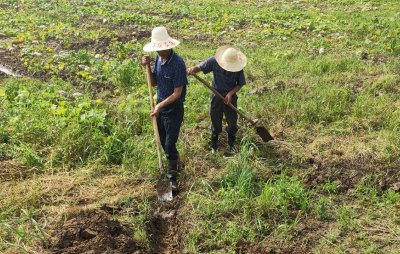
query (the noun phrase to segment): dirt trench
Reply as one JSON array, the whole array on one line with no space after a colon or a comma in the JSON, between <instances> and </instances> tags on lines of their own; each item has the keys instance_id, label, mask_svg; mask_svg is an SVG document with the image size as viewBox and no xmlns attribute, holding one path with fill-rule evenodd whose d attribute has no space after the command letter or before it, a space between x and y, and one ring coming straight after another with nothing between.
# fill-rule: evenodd
<instances>
[{"instance_id":1,"label":"dirt trench","mask_svg":"<svg viewBox=\"0 0 400 254\"><path fill-rule=\"evenodd\" d=\"M185 231L183 218L182 216L185 205L185 200L187 196L187 193L190 188L192 183L191 179L205 176L207 171L205 167L198 167L194 175L185 174L185 165L181 162L180 168L181 172L178 177L179 193L169 202L163 202L156 200L151 204L150 217L147 226L147 232L150 239L150 254L177 254L184 253L184 242L183 235Z\"/></svg>"},{"instance_id":2,"label":"dirt trench","mask_svg":"<svg viewBox=\"0 0 400 254\"><path fill-rule=\"evenodd\" d=\"M172 202L163 202L157 201L152 205L152 209L151 218L147 227L147 231L150 237L151 246L150 253L154 254L159 253L172 254L176 254L181 253L181 245L179 229L180 229L180 222L178 218L183 202L183 194L176 196Z\"/></svg>"}]
</instances>

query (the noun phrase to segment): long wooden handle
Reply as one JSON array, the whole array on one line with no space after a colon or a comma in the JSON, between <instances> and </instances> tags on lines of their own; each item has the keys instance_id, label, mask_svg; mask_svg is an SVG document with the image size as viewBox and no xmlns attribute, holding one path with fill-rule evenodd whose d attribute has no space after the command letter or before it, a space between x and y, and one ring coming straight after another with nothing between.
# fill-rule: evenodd
<instances>
[{"instance_id":1,"label":"long wooden handle","mask_svg":"<svg viewBox=\"0 0 400 254\"><path fill-rule=\"evenodd\" d=\"M204 80L201 78L196 74L191 74L195 77L208 88L212 91L213 91L213 93L219 97L226 103L226 101L224 97ZM253 125L257 124L251 119L246 116L241 112L234 106L230 103L227 105L231 108L242 117L248 121Z\"/></svg>"},{"instance_id":2,"label":"long wooden handle","mask_svg":"<svg viewBox=\"0 0 400 254\"><path fill-rule=\"evenodd\" d=\"M157 148L159 163L159 169L161 174L165 173L164 172L162 158L161 144L158 129L157 123L157 119L154 115L152 118L153 124L154 133L156 140ZM151 109L154 110L154 103L152 87L151 80L151 74L150 65L148 64L146 65L147 79L150 96L150 101Z\"/></svg>"}]
</instances>

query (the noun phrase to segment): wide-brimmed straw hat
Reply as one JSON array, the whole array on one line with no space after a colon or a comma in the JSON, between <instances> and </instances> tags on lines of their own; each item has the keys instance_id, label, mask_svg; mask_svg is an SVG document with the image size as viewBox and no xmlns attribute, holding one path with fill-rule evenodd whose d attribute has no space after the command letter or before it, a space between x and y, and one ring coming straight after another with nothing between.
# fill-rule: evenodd
<instances>
[{"instance_id":1,"label":"wide-brimmed straw hat","mask_svg":"<svg viewBox=\"0 0 400 254\"><path fill-rule=\"evenodd\" d=\"M170 49L176 46L181 42L170 37L165 27L157 27L152 30L151 43L148 44L143 47L143 50L147 52L156 51L160 51Z\"/></svg>"},{"instance_id":2,"label":"wide-brimmed straw hat","mask_svg":"<svg viewBox=\"0 0 400 254\"><path fill-rule=\"evenodd\" d=\"M241 70L246 66L247 60L246 56L239 50L229 45L225 45L217 49L215 57L217 62L224 70L232 72L237 72Z\"/></svg>"}]
</instances>

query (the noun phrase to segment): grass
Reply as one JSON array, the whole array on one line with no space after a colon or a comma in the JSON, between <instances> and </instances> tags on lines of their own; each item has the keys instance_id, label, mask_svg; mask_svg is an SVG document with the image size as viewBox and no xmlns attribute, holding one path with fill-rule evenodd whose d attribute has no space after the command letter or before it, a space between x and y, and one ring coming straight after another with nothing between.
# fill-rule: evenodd
<instances>
[{"instance_id":1,"label":"grass","mask_svg":"<svg viewBox=\"0 0 400 254\"><path fill-rule=\"evenodd\" d=\"M284 3L259 1L195 1L190 5L181 0L170 2L137 0L133 1L5 1L0 5L0 54L0 62L11 65L28 77L17 79L0 76L0 224L0 253L45 253L43 242L50 241L54 226L68 216L72 210L86 207L97 209L102 202L122 206L126 213L115 216L133 230L133 236L147 253L152 247L148 228L155 191L153 185L158 177L157 158L149 116L148 95L144 69L140 65L143 45L149 41L151 27L165 25L171 35L182 42L176 50L190 67L213 55L219 45L230 43L239 47L249 58L245 69L247 84L239 93L239 108L271 130L276 141L262 146L256 133L239 120L240 154L225 158L225 137L222 137L221 151L216 155L208 154L209 130L208 107L210 92L193 78L189 78L185 117L178 146L185 168L182 178L188 186L180 213L182 244L178 247L190 253L257 253L268 250L304 253L398 253L400 231L398 182L400 113L399 108L399 64L397 58L400 52L399 21L400 6L397 1L289 1ZM213 75L202 75L210 82Z\"/></svg>"}]
</instances>

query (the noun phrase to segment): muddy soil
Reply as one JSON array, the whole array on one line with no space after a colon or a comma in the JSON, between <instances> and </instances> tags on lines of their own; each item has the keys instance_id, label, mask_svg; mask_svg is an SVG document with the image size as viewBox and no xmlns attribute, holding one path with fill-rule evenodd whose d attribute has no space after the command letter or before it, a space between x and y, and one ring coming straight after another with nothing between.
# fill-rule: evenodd
<instances>
[{"instance_id":1,"label":"muddy soil","mask_svg":"<svg viewBox=\"0 0 400 254\"><path fill-rule=\"evenodd\" d=\"M378 191L385 191L387 190L400 191L400 173L398 169L400 165L392 165L389 167L384 163L377 162L373 157L355 157L349 158L343 156L343 152L335 150L331 150L329 156L322 158L310 157L301 162L293 164L293 155L289 149L280 149L273 143L265 152L264 156L275 161L277 166L283 163L300 170L296 173L304 180L305 185L310 188L330 182L335 181L340 193L350 193L358 186L368 182L377 188ZM278 166L274 171L265 175L265 180L269 179L271 174L276 175L281 174L281 170ZM286 173L291 176L295 173L290 171ZM257 145L262 146L262 144Z\"/></svg>"},{"instance_id":2,"label":"muddy soil","mask_svg":"<svg viewBox=\"0 0 400 254\"><path fill-rule=\"evenodd\" d=\"M180 239L179 234L179 225L180 223L177 216L181 212L179 211L183 202L182 194L181 196L176 196L173 201L167 202L160 202L158 201L153 204L153 212L150 221L148 225L147 231L150 237L151 243L151 252L149 253L156 254L174 254L181 253Z\"/></svg>"},{"instance_id":3,"label":"muddy soil","mask_svg":"<svg viewBox=\"0 0 400 254\"><path fill-rule=\"evenodd\" d=\"M357 185L363 184L372 180L372 184L376 186L379 191L384 191L390 189L395 191L399 191L398 183L399 175L398 169L373 166L372 162L368 162L354 158L352 159L344 159L337 161L326 160L322 161L316 161L310 158L307 163L311 166L312 170L308 171L303 174L304 179L307 186L312 187L326 183L329 181L336 181L340 192L352 192ZM311 168L303 165L306 168Z\"/></svg>"},{"instance_id":4,"label":"muddy soil","mask_svg":"<svg viewBox=\"0 0 400 254\"><path fill-rule=\"evenodd\" d=\"M27 67L23 65L21 61L19 59L21 58L18 56L18 52L12 51L14 52L10 52L6 51L2 54L0 54L0 65L8 71L6 72L10 72L16 75L23 75L27 74Z\"/></svg>"},{"instance_id":5,"label":"muddy soil","mask_svg":"<svg viewBox=\"0 0 400 254\"><path fill-rule=\"evenodd\" d=\"M128 254L137 253L142 253L139 244L131 237L132 233L127 231L116 218L114 218L106 212L101 210L93 210L89 211L83 211L69 219L62 227L60 230L52 235L53 240L50 249L50 253L55 254L74 254L78 253L83 254L119 254L124 253Z\"/></svg>"},{"instance_id":6,"label":"muddy soil","mask_svg":"<svg viewBox=\"0 0 400 254\"><path fill-rule=\"evenodd\" d=\"M9 74L6 72L10 72L13 74L10 76L15 76L20 77L24 76L38 79L42 81L47 82L52 78L52 74L45 70L33 73L28 71L26 67L18 60L19 56L15 53L8 52L0 56L0 71L0 75L5 76ZM65 81L70 82L77 87L78 83L75 73L71 72L64 71L60 71L57 73L57 77ZM116 88L113 84L105 83L94 81L91 84L92 90L95 92L100 92L105 90L112 91ZM4 68L5 71L1 70Z\"/></svg>"},{"instance_id":7,"label":"muddy soil","mask_svg":"<svg viewBox=\"0 0 400 254\"><path fill-rule=\"evenodd\" d=\"M150 254L176 254L181 253L184 248L183 243L184 236L182 235L184 232L183 227L185 223L181 216L185 201L187 191L191 186L188 177L184 172L185 164L180 163L181 174L178 177L179 193L175 195L172 201L161 201L155 200L151 205L151 209L149 221L146 231L150 239ZM203 174L203 170L198 170L196 174Z\"/></svg>"},{"instance_id":8,"label":"muddy soil","mask_svg":"<svg viewBox=\"0 0 400 254\"><path fill-rule=\"evenodd\" d=\"M72 42L67 50L79 50L85 48L89 48L99 54L106 54L108 50L109 45L113 42L114 38L112 37L103 37L105 38L100 38L96 40L88 40L84 41ZM132 38L137 38L135 39L139 40L145 37L150 37L150 32L148 31L127 30L123 35L114 37L118 39L116 41L123 43L126 43L132 40Z\"/></svg>"},{"instance_id":9,"label":"muddy soil","mask_svg":"<svg viewBox=\"0 0 400 254\"><path fill-rule=\"evenodd\" d=\"M117 53L110 51L109 46L113 43L116 37L117 42L126 43L135 38L138 40L144 37L150 37L150 31L140 31L135 28L130 28L118 27L121 32L119 36L113 37L106 37L95 40L85 40L73 42L70 44L68 48L64 48L61 43L54 40L50 40L46 42L49 47L57 51L60 50L73 50L77 51L81 49L88 49L93 50L97 54L102 54L106 55L110 53ZM53 74L45 70L39 71L34 73L29 71L27 67L20 60L19 51L20 53L22 45L14 45L14 51L3 51L0 55L0 65L14 74L20 76L26 76L39 79L46 82L50 80ZM105 90L112 91L116 88L114 85L97 81L93 81L91 85L94 92L100 92ZM60 71L56 75L64 81L68 81L77 86L76 74L72 72ZM134 57L133 55L129 55L130 58ZM3 71L1 75L5 76Z\"/></svg>"}]
</instances>

